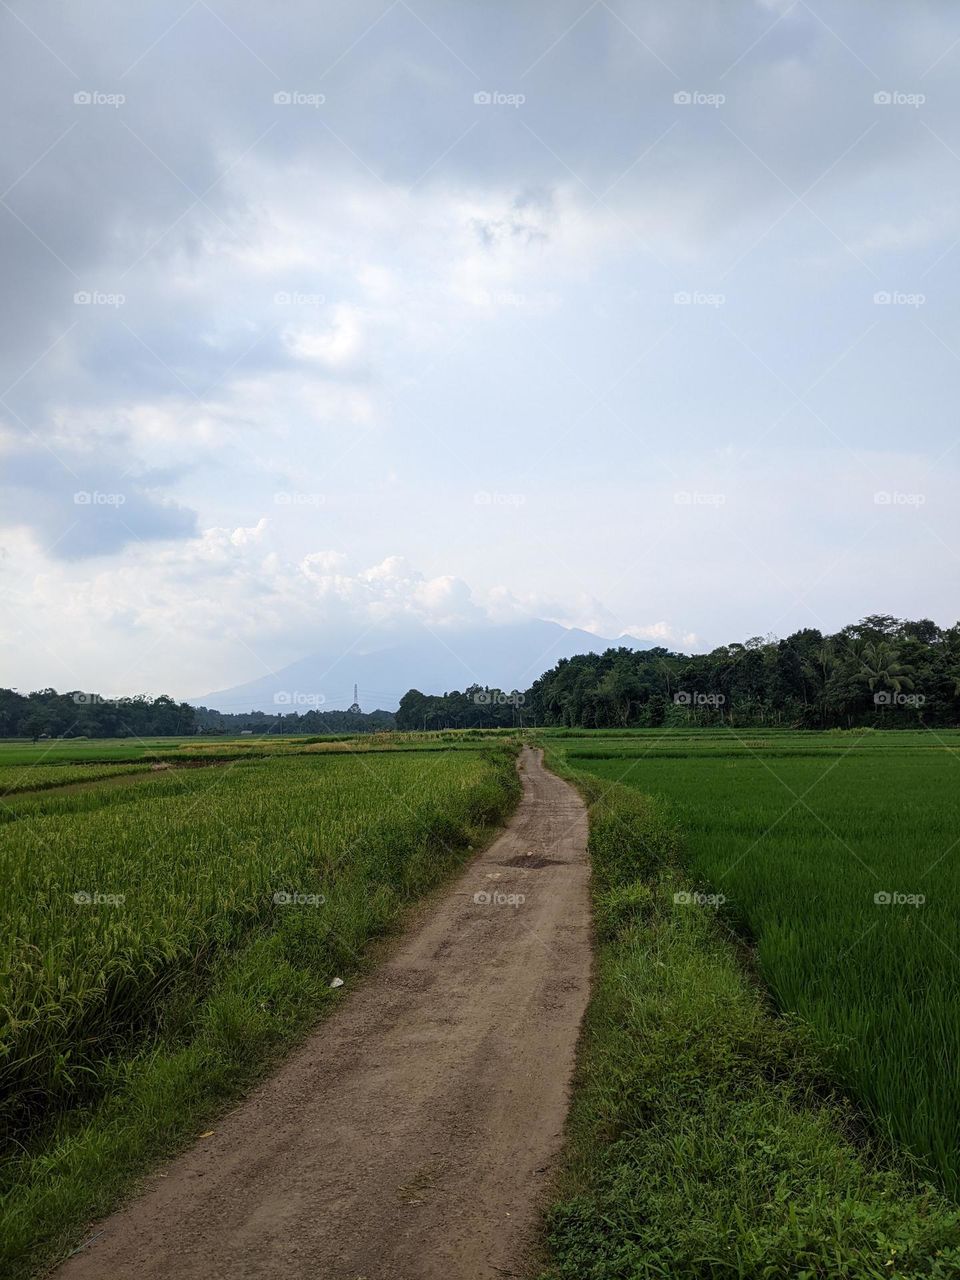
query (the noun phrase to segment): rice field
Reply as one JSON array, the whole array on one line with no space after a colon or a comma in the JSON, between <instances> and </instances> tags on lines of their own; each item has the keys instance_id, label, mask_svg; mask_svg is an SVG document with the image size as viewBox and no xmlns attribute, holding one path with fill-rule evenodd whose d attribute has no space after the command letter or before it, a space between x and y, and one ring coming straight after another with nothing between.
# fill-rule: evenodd
<instances>
[{"instance_id":1,"label":"rice field","mask_svg":"<svg viewBox=\"0 0 960 1280\"><path fill-rule=\"evenodd\" d=\"M0 765L0 800L24 791L43 790L71 784L94 782L110 777L126 775L149 770L150 764L117 764L111 765L91 764L75 765L66 763L49 765L40 764L28 766Z\"/></svg>"},{"instance_id":2,"label":"rice field","mask_svg":"<svg viewBox=\"0 0 960 1280\"><path fill-rule=\"evenodd\" d=\"M478 742L471 749L298 754L292 751L204 768L162 770L122 787L111 786L108 767L83 791L44 790L8 799L0 835L0 886L6 924L0 947L0 1146L11 1258L35 1245L55 1214L70 1219L63 1195L42 1199L61 1177L70 1183L78 1220L95 1207L83 1198L96 1145L112 1132L110 1151L98 1150L95 1168L107 1196L113 1174L144 1159L156 1129L173 1141L207 1091L235 1086L258 1062L316 1017L333 979L357 971L369 940L392 927L406 904L437 883L510 808L518 790L511 747ZM65 765L21 765L26 790L55 769L69 782L92 770ZM1 769L9 790L17 791L16 765ZM147 1132L143 1118L150 1106L158 1109ZM161 1068L176 1062L175 1086Z\"/></svg>"},{"instance_id":3,"label":"rice field","mask_svg":"<svg viewBox=\"0 0 960 1280\"><path fill-rule=\"evenodd\" d=\"M681 825L687 866L704 897L699 900L754 943L758 966L780 1009L798 1017L841 1080L881 1130L921 1158L955 1197L960 1187L960 1096L956 1090L960 1048L960 734L953 732L819 732L651 731L550 734L551 748L572 767L665 799Z\"/></svg>"}]
</instances>

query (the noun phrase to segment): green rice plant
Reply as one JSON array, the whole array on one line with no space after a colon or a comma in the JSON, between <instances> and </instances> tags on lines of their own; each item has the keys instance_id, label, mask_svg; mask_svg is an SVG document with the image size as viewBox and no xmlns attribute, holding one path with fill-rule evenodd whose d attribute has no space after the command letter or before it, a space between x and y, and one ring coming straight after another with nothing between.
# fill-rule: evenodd
<instances>
[{"instance_id":1,"label":"green rice plant","mask_svg":"<svg viewBox=\"0 0 960 1280\"><path fill-rule=\"evenodd\" d=\"M776 1016L717 914L716 894L700 896L681 868L682 838L667 802L590 772L573 772L560 748L551 753L552 764L571 773L590 803L590 844L598 935L594 988L578 1053L573 1106L567 1130L566 1160L547 1222L548 1255L541 1280L770 1280L774 1277L945 1280L960 1271L960 1214L906 1156L869 1132L854 1106L831 1084L805 1024ZM609 928L611 905L641 908L614 912L615 928Z\"/></svg>"},{"instance_id":2,"label":"green rice plant","mask_svg":"<svg viewBox=\"0 0 960 1280\"><path fill-rule=\"evenodd\" d=\"M308 1028L331 997L330 981L358 970L370 940L396 926L406 905L441 880L508 812L519 792L512 747L475 745L476 750L288 755L230 763L217 768L168 770L123 789L104 785L69 794L47 791L20 797L0 834L0 886L7 922L0 946L0 1272L22 1276L74 1240L85 1219L108 1210L133 1174L186 1139L279 1051Z\"/></svg>"},{"instance_id":3,"label":"green rice plant","mask_svg":"<svg viewBox=\"0 0 960 1280\"><path fill-rule=\"evenodd\" d=\"M24 791L34 791L79 783L94 782L105 778L150 771L150 764L79 765L65 764L0 765L0 800Z\"/></svg>"},{"instance_id":4,"label":"green rice plant","mask_svg":"<svg viewBox=\"0 0 960 1280\"><path fill-rule=\"evenodd\" d=\"M563 739L555 748L571 766L662 799L681 823L686 865L699 888L725 897L720 917L751 943L757 966L781 1010L799 1016L837 1080L852 1093L871 1118L876 1131L902 1144L925 1162L954 1196L960 1189L960 1094L955 1086L960 1043L960 746L957 733L916 732L790 733L754 735L712 730L701 733L622 735L615 741L594 735Z\"/></svg>"}]
</instances>

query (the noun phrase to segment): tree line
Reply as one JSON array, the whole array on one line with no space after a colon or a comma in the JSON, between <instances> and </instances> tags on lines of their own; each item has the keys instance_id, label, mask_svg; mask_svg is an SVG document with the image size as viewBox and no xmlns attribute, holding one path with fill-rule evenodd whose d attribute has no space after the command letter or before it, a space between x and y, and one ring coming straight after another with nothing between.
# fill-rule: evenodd
<instances>
[{"instance_id":1,"label":"tree line","mask_svg":"<svg viewBox=\"0 0 960 1280\"><path fill-rule=\"evenodd\" d=\"M300 734L551 726L610 728L698 725L817 728L960 726L960 623L944 629L928 619L904 620L888 615L872 615L831 635L809 627L782 639L757 637L717 648L706 654L689 655L659 647L640 651L623 647L562 659L523 692L473 684L464 690L429 695L413 688L402 697L397 713L333 711L225 713L160 696L108 699L78 691L59 693L50 688L25 695L11 689L0 689L0 737L144 737L214 733Z\"/></svg>"},{"instance_id":2,"label":"tree line","mask_svg":"<svg viewBox=\"0 0 960 1280\"><path fill-rule=\"evenodd\" d=\"M104 738L125 737L149 737L195 733L195 712L192 706L163 695L154 698L141 694L126 698L109 699L96 694L78 690L59 693L54 689L48 688L24 695L13 689L0 689L0 737L27 737L31 738L78 737Z\"/></svg>"},{"instance_id":3,"label":"tree line","mask_svg":"<svg viewBox=\"0 0 960 1280\"><path fill-rule=\"evenodd\" d=\"M236 733L247 730L266 735L285 735L376 732L392 730L396 724L396 716L389 711L377 710L368 713L345 710L320 711L313 709L301 713L295 712L284 713L255 711L240 713L226 713L200 706L196 711L197 732L210 733Z\"/></svg>"},{"instance_id":4,"label":"tree line","mask_svg":"<svg viewBox=\"0 0 960 1280\"><path fill-rule=\"evenodd\" d=\"M237 734L245 730L264 735L373 732L394 729L396 717L389 711L360 712L338 711L279 714L266 712L225 713L176 701L164 694L154 698L144 694L121 698L109 698L83 691L58 692L51 688L24 694L12 689L0 689L0 738L145 738L199 734Z\"/></svg>"},{"instance_id":5,"label":"tree line","mask_svg":"<svg viewBox=\"0 0 960 1280\"><path fill-rule=\"evenodd\" d=\"M872 615L829 635L809 627L784 638L760 637L719 647L706 654L689 655L659 647L639 651L624 647L562 659L521 694L477 687L431 697L413 689L402 698L397 718L398 728L476 727L514 724L602 728L708 725L815 728L960 726L960 624L944 629L929 620L902 620L889 615Z\"/></svg>"}]
</instances>

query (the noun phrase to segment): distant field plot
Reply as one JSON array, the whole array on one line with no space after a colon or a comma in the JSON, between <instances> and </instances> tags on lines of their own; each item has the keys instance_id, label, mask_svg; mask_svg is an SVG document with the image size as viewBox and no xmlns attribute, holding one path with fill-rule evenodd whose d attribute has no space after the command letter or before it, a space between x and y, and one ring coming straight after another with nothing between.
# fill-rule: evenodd
<instances>
[{"instance_id":1,"label":"distant field plot","mask_svg":"<svg viewBox=\"0 0 960 1280\"><path fill-rule=\"evenodd\" d=\"M149 771L150 764L83 765L61 764L14 765L0 764L0 799L24 791L40 790L78 783L94 782L105 778Z\"/></svg>"},{"instance_id":2,"label":"distant field plot","mask_svg":"<svg viewBox=\"0 0 960 1280\"><path fill-rule=\"evenodd\" d=\"M953 732L744 733L731 731L551 735L550 743L574 768L666 798L681 822L690 870L705 888L727 898L720 911L755 942L759 967L781 1008L801 1015L843 1079L884 1130L935 1166L954 1195L960 1186L960 1098L956 1086L960 1057L960 734Z\"/></svg>"}]
</instances>

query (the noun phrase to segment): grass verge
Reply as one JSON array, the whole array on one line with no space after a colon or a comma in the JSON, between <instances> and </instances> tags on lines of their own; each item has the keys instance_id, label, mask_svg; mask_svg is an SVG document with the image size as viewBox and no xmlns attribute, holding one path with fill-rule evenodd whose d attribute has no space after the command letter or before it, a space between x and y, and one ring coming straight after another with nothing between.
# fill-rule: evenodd
<instances>
[{"instance_id":1,"label":"grass verge","mask_svg":"<svg viewBox=\"0 0 960 1280\"><path fill-rule=\"evenodd\" d=\"M582 790L591 805L590 843L597 936L595 987L581 1042L574 1101L568 1128L568 1157L547 1222L548 1262L540 1280L651 1280L655 1277L819 1278L944 1277L960 1275L960 1212L928 1182L923 1170L873 1137L851 1103L830 1086L800 1024L777 1017L710 908L682 899L692 888L682 872L679 836L664 805L623 786L580 774L550 761Z\"/></svg>"}]
</instances>

